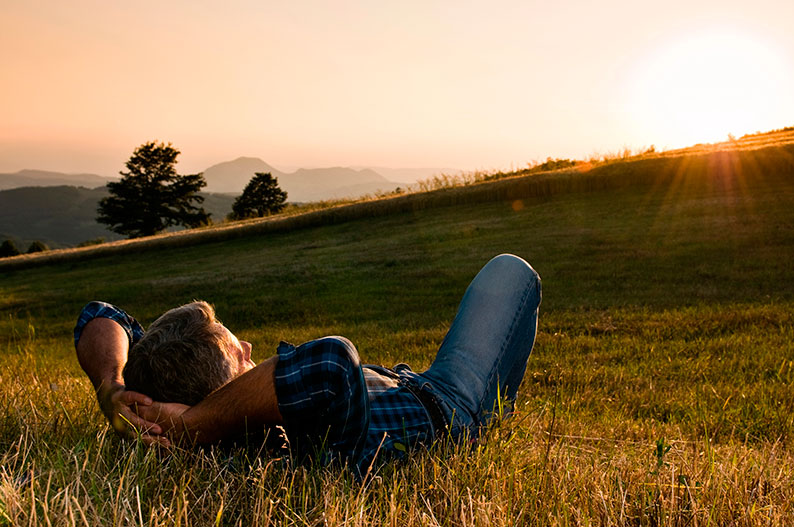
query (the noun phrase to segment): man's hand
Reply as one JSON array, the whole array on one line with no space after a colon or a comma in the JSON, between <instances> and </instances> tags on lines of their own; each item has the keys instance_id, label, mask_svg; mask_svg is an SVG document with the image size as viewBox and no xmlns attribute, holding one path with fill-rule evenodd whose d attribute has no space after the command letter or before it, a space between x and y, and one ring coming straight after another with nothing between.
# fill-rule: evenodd
<instances>
[{"instance_id":1,"label":"man's hand","mask_svg":"<svg viewBox=\"0 0 794 527\"><path fill-rule=\"evenodd\" d=\"M188 444L211 444L225 439L238 437L250 430L261 430L263 426L283 424L283 418L279 412L274 379L277 357L272 357L213 392L194 406L188 406L176 403L161 403L156 401L149 405L138 405L137 413L144 420L157 423L161 428L163 434L173 441Z\"/></svg>"},{"instance_id":2,"label":"man's hand","mask_svg":"<svg viewBox=\"0 0 794 527\"><path fill-rule=\"evenodd\" d=\"M161 428L156 422L144 420L136 414L135 408L152 405L152 399L146 395L125 389L122 376L122 369L126 361L130 344L128 335L119 323L111 319L100 317L91 320L85 325L76 347L78 361L95 388L100 408L114 430L122 437L136 438L140 437L147 444L170 444L167 438L163 437Z\"/></svg>"},{"instance_id":3,"label":"man's hand","mask_svg":"<svg viewBox=\"0 0 794 527\"><path fill-rule=\"evenodd\" d=\"M164 435L180 436L185 430L182 415L192 407L178 403L165 403L154 401L146 405L137 405L135 409L137 413L137 417L144 422L154 424L160 432L162 438L165 439Z\"/></svg>"},{"instance_id":4,"label":"man's hand","mask_svg":"<svg viewBox=\"0 0 794 527\"><path fill-rule=\"evenodd\" d=\"M136 438L140 436L142 440L148 444L159 443L167 446L169 443L167 438L161 436L163 429L155 422L141 418L135 409L147 408L151 406L153 402L151 398L141 393L126 390L123 384L116 383L101 385L97 392L99 406L114 430L122 437Z\"/></svg>"}]
</instances>

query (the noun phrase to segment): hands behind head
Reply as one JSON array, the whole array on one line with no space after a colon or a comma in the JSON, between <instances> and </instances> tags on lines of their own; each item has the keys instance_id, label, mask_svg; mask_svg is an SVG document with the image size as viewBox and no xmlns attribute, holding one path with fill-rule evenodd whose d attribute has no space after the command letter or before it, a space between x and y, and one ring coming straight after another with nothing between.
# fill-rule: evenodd
<instances>
[{"instance_id":1,"label":"hands behind head","mask_svg":"<svg viewBox=\"0 0 794 527\"><path fill-rule=\"evenodd\" d=\"M103 386L97 391L97 395L100 407L112 427L120 436L130 438L140 438L145 444L159 444L163 446L170 446L171 442L165 434L175 427L180 415L191 407L176 403L160 403L141 393L127 390L120 384Z\"/></svg>"},{"instance_id":2,"label":"hands behind head","mask_svg":"<svg viewBox=\"0 0 794 527\"><path fill-rule=\"evenodd\" d=\"M148 405L140 405L136 407L137 415L144 421L160 429L160 435L153 436L157 441L167 446L171 443L166 435L175 436L179 435L184 429L182 415L192 407L179 403L166 403L154 401Z\"/></svg>"}]
</instances>

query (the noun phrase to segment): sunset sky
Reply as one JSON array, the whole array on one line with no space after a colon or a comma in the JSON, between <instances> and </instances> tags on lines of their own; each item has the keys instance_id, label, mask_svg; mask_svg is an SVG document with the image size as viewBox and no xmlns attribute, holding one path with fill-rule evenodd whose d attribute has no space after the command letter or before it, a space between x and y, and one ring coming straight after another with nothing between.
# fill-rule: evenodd
<instances>
[{"instance_id":1,"label":"sunset sky","mask_svg":"<svg viewBox=\"0 0 794 527\"><path fill-rule=\"evenodd\" d=\"M164 1L4 1L0 22L0 52L3 80L0 84L0 173L28 168L116 175L137 144L154 139L169 141L181 150L179 170L188 174L240 156L257 156L279 168L338 166L439 167L465 169L515 169L548 156L581 158L628 148L671 148L794 125L794 3L789 0L560 1L367 1L303 2L175 0Z\"/></svg>"}]
</instances>

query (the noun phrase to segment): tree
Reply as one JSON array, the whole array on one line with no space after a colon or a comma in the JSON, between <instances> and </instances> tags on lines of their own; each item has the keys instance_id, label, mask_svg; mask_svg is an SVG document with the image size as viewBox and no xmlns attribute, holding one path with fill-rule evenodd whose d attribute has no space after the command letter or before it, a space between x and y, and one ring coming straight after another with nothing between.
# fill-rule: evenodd
<instances>
[{"instance_id":1,"label":"tree","mask_svg":"<svg viewBox=\"0 0 794 527\"><path fill-rule=\"evenodd\" d=\"M30 254L49 250L49 248L46 244L42 242L37 240L37 241L32 242L27 251L27 254Z\"/></svg>"},{"instance_id":2,"label":"tree","mask_svg":"<svg viewBox=\"0 0 794 527\"><path fill-rule=\"evenodd\" d=\"M7 239L0 246L0 258L14 256L21 254L13 240Z\"/></svg>"},{"instance_id":3,"label":"tree","mask_svg":"<svg viewBox=\"0 0 794 527\"><path fill-rule=\"evenodd\" d=\"M229 216L230 219L241 219L253 217L260 217L280 212L284 208L287 197L287 193L278 186L277 178L268 173L256 173L243 190L242 194L233 202L232 212Z\"/></svg>"},{"instance_id":4,"label":"tree","mask_svg":"<svg viewBox=\"0 0 794 527\"><path fill-rule=\"evenodd\" d=\"M202 203L204 198L197 193L206 183L201 173L190 175L178 175L175 168L176 159L180 152L169 143L148 142L138 147L126 163L127 172L121 171L122 180L106 184L111 195L100 200L97 221L108 225L110 230L133 238L156 234L171 226L180 225L187 227L195 227L208 223L209 215L204 209L194 205Z\"/></svg>"}]
</instances>

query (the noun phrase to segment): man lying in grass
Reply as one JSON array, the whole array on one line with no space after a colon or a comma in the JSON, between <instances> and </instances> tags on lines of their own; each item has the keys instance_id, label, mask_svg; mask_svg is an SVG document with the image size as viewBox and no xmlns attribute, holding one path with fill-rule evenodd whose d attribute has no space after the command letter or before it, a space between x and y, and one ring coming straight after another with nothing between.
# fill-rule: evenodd
<instances>
[{"instance_id":1,"label":"man lying in grass","mask_svg":"<svg viewBox=\"0 0 794 527\"><path fill-rule=\"evenodd\" d=\"M468 286L454 320L429 370L418 374L402 363L392 369L360 364L355 346L344 337L326 337L296 346L281 342L276 355L256 366L251 359L251 343L240 341L215 318L213 309L202 301L171 309L154 322L146 333L133 318L112 305L93 301L84 308L75 327L75 343L80 364L95 386L100 407L116 431L127 436L140 436L147 442L185 441L209 444L270 426L283 425L292 448L304 453L315 452L347 462L364 471L376 457L387 457L441 437L474 439L493 416L499 396L514 402L535 340L541 289L538 275L522 258L503 254L489 261Z\"/></svg>"}]
</instances>

